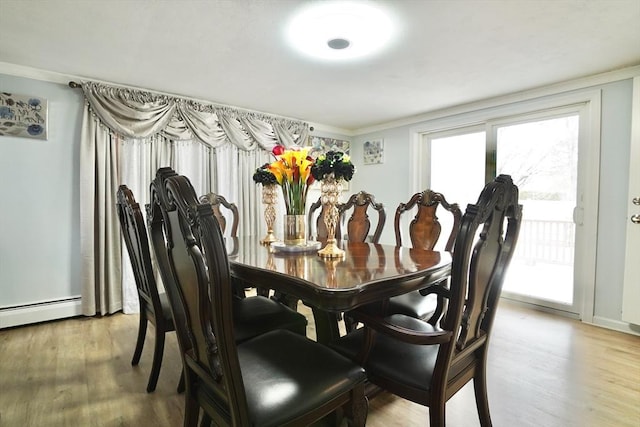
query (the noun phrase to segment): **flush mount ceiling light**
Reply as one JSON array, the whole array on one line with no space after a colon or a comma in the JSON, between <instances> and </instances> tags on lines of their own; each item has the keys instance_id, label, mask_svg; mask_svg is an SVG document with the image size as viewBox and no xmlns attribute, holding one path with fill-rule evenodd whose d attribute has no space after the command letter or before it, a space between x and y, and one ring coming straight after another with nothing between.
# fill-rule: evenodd
<instances>
[{"instance_id":1,"label":"flush mount ceiling light","mask_svg":"<svg viewBox=\"0 0 640 427\"><path fill-rule=\"evenodd\" d=\"M367 1L324 1L312 4L302 9L293 16L286 30L286 38L292 46L305 55L326 60L346 60L360 58L379 52L389 45L393 38L394 26L389 13L380 6Z\"/></svg>"}]
</instances>

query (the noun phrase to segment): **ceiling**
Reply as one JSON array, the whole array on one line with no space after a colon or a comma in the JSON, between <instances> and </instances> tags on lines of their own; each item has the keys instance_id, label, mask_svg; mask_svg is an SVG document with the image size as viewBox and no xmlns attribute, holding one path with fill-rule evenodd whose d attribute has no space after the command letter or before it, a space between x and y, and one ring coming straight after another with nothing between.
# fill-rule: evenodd
<instances>
[{"instance_id":1,"label":"ceiling","mask_svg":"<svg viewBox=\"0 0 640 427\"><path fill-rule=\"evenodd\" d=\"M290 117L354 133L364 129L436 110L640 64L640 0L416 0L372 1L389 9L401 31L392 46L375 56L352 62L321 62L299 55L284 41L284 28L293 12L310 1L280 0L118 0L0 0L0 62L153 90Z\"/></svg>"}]
</instances>

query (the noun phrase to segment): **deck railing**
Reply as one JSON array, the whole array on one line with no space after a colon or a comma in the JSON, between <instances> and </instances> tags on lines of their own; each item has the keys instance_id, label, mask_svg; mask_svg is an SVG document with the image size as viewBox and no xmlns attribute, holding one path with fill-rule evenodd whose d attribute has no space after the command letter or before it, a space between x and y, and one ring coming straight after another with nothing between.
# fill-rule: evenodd
<instances>
[{"instance_id":1,"label":"deck railing","mask_svg":"<svg viewBox=\"0 0 640 427\"><path fill-rule=\"evenodd\" d=\"M525 261L532 264L539 262L555 264L572 265L574 258L575 232L574 222L568 221L526 220L523 220L521 226L520 233L514 257Z\"/></svg>"}]
</instances>

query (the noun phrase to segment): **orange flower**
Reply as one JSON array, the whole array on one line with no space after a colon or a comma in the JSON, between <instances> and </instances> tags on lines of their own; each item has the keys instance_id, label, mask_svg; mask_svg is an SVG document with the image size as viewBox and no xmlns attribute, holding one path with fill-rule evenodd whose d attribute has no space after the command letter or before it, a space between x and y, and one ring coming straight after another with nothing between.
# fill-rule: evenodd
<instances>
[{"instance_id":1,"label":"orange flower","mask_svg":"<svg viewBox=\"0 0 640 427\"><path fill-rule=\"evenodd\" d=\"M276 145L272 151L277 160L268 165L268 169L272 172L282 189L288 214L305 214L306 197L308 188L315 180L311 172L311 167L315 161L308 154L309 148L303 148L295 147L290 149L286 149L280 145Z\"/></svg>"}]
</instances>

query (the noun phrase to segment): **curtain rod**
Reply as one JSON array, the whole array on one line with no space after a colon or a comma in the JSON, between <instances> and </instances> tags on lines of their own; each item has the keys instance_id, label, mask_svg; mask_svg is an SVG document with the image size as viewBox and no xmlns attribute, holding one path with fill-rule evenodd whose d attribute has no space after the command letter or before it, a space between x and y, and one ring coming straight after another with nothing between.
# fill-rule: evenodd
<instances>
[{"instance_id":1,"label":"curtain rod","mask_svg":"<svg viewBox=\"0 0 640 427\"><path fill-rule=\"evenodd\" d=\"M82 89L82 85L79 83L73 81L69 81L68 86L71 88L78 89ZM310 133L314 131L314 127L310 125L309 129ZM249 110L244 110L247 111L251 111ZM233 107L231 108L236 108L234 107ZM267 114L269 114L268 112Z\"/></svg>"}]
</instances>

